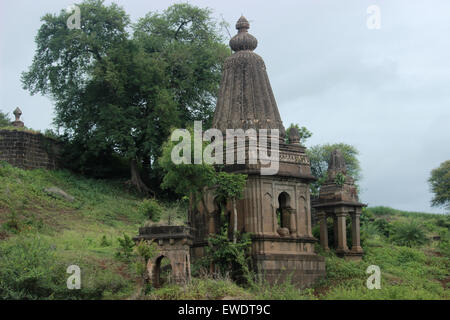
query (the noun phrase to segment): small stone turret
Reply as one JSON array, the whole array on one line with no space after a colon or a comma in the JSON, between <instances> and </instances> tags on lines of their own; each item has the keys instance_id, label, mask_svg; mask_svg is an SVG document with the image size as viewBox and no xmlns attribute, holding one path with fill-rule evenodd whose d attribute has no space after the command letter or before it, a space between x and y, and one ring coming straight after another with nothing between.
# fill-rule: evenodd
<instances>
[{"instance_id":1,"label":"small stone turret","mask_svg":"<svg viewBox=\"0 0 450 320\"><path fill-rule=\"evenodd\" d=\"M362 208L367 205L359 202L357 188L353 179L347 174L346 164L344 157L341 151L336 149L332 153L328 165L328 178L321 187L319 197L312 205L316 212L317 217L320 223L320 239L322 247L326 250L329 250L327 223L327 217L333 217L334 242L333 241L337 254L343 257L354 259L361 259L363 252L360 243L360 216L362 212ZM350 216L352 220L352 246L351 250L347 247L346 232L346 216Z\"/></svg>"},{"instance_id":2,"label":"small stone turret","mask_svg":"<svg viewBox=\"0 0 450 320\"><path fill-rule=\"evenodd\" d=\"M15 127L24 127L24 123L20 120L21 114L22 116L22 111L17 107L14 111L13 113L15 117L15 122L14 120L11 124Z\"/></svg>"},{"instance_id":3,"label":"small stone turret","mask_svg":"<svg viewBox=\"0 0 450 320\"><path fill-rule=\"evenodd\" d=\"M300 145L300 134L297 128L297 127L293 126L289 131L289 140L290 144L299 145Z\"/></svg>"}]
</instances>

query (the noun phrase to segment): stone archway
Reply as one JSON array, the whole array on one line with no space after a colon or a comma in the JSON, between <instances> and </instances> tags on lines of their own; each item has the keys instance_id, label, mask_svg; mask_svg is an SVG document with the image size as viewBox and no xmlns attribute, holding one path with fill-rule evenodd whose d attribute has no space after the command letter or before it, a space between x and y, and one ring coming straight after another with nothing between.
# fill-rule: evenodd
<instances>
[{"instance_id":1,"label":"stone archway","mask_svg":"<svg viewBox=\"0 0 450 320\"><path fill-rule=\"evenodd\" d=\"M152 281L153 285L155 288L159 288L163 286L163 285L170 284L172 281L172 263L169 258L163 255L160 255L155 261L152 267Z\"/></svg>"},{"instance_id":2,"label":"stone archway","mask_svg":"<svg viewBox=\"0 0 450 320\"><path fill-rule=\"evenodd\" d=\"M191 228L180 226L152 226L139 229L139 236L132 238L137 242L142 240L149 241L154 241L158 246L158 256L149 260L147 263L148 278L154 287L159 287L169 281L178 284L184 284L190 280L190 247L192 244ZM163 259L168 259L168 262L165 264ZM169 274L166 273L170 270Z\"/></svg>"}]
</instances>

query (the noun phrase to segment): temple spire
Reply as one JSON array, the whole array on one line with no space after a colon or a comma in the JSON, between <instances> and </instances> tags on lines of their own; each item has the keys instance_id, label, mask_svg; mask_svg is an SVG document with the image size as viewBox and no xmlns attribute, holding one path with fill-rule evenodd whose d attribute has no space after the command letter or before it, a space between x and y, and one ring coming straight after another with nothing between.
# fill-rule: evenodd
<instances>
[{"instance_id":1,"label":"temple spire","mask_svg":"<svg viewBox=\"0 0 450 320\"><path fill-rule=\"evenodd\" d=\"M220 89L213 121L213 127L217 128L225 132L226 129L279 129L280 133L280 138L284 138L285 132L266 70L265 64L262 58L254 52L258 44L257 39L248 32L250 25L247 19L242 15L236 23L236 28L238 32L230 41L230 46L234 53L225 60L224 67Z\"/></svg>"}]
</instances>

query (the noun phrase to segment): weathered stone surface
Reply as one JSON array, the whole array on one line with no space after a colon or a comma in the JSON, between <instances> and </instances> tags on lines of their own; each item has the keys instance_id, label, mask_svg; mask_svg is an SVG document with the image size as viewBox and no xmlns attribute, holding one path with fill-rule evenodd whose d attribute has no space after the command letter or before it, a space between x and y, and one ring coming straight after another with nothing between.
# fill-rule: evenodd
<instances>
[{"instance_id":1,"label":"weathered stone surface","mask_svg":"<svg viewBox=\"0 0 450 320\"><path fill-rule=\"evenodd\" d=\"M236 52L226 60L224 66L223 75L213 121L213 127L222 130L224 133L226 129L246 129L250 128L263 129L279 129L282 137L284 137L285 131L272 90L266 70L265 64L263 60L260 56L253 52L257 45L257 40L247 32L250 26L247 20L242 16L235 26L239 33L230 40L230 46Z\"/></svg>"},{"instance_id":2,"label":"weathered stone surface","mask_svg":"<svg viewBox=\"0 0 450 320\"><path fill-rule=\"evenodd\" d=\"M75 198L67 193L61 189L57 187L52 187L48 188L45 188L44 191L49 195L55 198L59 198L71 202L75 201Z\"/></svg>"},{"instance_id":3,"label":"weathered stone surface","mask_svg":"<svg viewBox=\"0 0 450 320\"><path fill-rule=\"evenodd\" d=\"M190 247L192 244L192 232L191 228L182 226L151 226L139 228L139 236L133 238L133 240L137 242L144 240L145 241L154 241L158 246L159 251L157 256L147 262L147 266L148 278L155 288L160 286L161 261L164 257L169 259L172 272L172 280L178 284L186 284L190 279L191 272L190 265Z\"/></svg>"},{"instance_id":4,"label":"weathered stone surface","mask_svg":"<svg viewBox=\"0 0 450 320\"><path fill-rule=\"evenodd\" d=\"M213 127L225 132L229 129L279 129L281 134L279 148L279 169L277 174L272 176L261 175L261 164L251 164L249 160L249 138L243 147L227 144L227 152L229 147L238 154L245 153L245 164L225 165L224 170L228 172L248 174L243 200L237 201L237 222L236 229L240 232L246 232L252 235L251 255L257 272L271 283L292 274L292 282L299 287L309 286L317 279L325 276L325 265L324 258L314 254L314 243L318 241L312 235L309 183L315 180L311 173L310 162L303 147L299 145L299 138L294 130L291 137L294 143L285 145L284 138L285 132L262 58L253 52L257 45L256 39L248 34L249 22L242 16L237 23L238 34L230 41L230 46L236 52L226 60L213 123ZM194 231L194 241L191 251L192 258L196 259L204 256L208 236L220 230L220 211L215 199L213 189L206 192L196 211L189 219ZM233 231L235 224L232 214L232 206L230 202L226 204L225 214L228 219L229 228ZM258 145L258 151L266 152L266 147Z\"/></svg>"},{"instance_id":5,"label":"weathered stone surface","mask_svg":"<svg viewBox=\"0 0 450 320\"><path fill-rule=\"evenodd\" d=\"M321 245L327 251L329 247L328 242L327 221L327 217L332 217L334 222L334 241L336 253L341 256L350 259L360 259L363 254L363 250L360 245L360 215L365 204L359 202L356 187L352 178L346 174L346 165L345 160L342 154L339 150L334 150L329 161L328 168L328 178L321 187L319 197L313 203L315 218L319 221L321 233L320 239ZM351 250L347 247L346 234L346 216L350 216L352 220L352 246ZM338 178L340 174L340 181Z\"/></svg>"},{"instance_id":6,"label":"weathered stone surface","mask_svg":"<svg viewBox=\"0 0 450 320\"><path fill-rule=\"evenodd\" d=\"M40 134L23 131L13 130L0 130L0 160L6 161L12 165L24 169L39 169L37 168L53 170L61 166L60 159L60 144L56 141Z\"/></svg>"}]
</instances>

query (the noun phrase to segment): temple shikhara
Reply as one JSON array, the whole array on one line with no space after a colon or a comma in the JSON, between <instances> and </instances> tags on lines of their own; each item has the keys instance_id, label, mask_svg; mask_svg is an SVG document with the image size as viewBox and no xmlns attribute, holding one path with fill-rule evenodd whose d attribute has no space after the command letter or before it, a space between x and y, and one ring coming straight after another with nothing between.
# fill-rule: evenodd
<instances>
[{"instance_id":1,"label":"temple shikhara","mask_svg":"<svg viewBox=\"0 0 450 320\"><path fill-rule=\"evenodd\" d=\"M206 189L203 198L189 215L188 227L148 227L140 229L140 236L134 239L156 240L165 256L170 256L175 280L182 282L189 278L189 264L205 255L209 236L219 232L225 222L230 230L252 234L251 256L256 273L271 283L282 281L289 277L297 287L308 287L318 279L325 276L325 258L315 253L314 246L318 241L312 234L312 204L309 184L316 180L311 173L310 161L305 152L306 148L300 144L300 135L296 128L289 130L289 138L285 139L286 134L268 77L263 59L254 52L258 44L257 39L248 32L250 25L245 18L241 16L236 25L238 33L229 41L233 54L226 59L212 127L219 130L226 136L227 129L267 131L271 139L271 145L257 145L258 152L270 150L276 140L278 146L277 173L270 175L261 174L261 170L266 164L249 161L250 137L242 144L226 145L227 153L231 149L235 156L245 154L245 161L241 163L226 164L223 169L228 172L246 174L248 177L243 199L236 202L237 219L231 203L219 203L215 197L214 188ZM320 197L313 202L321 224L321 245L328 250L327 218L334 218L336 250L338 254L355 258L361 257L362 250L359 244L359 217L363 204L358 202L353 180L346 175L344 159L340 153L333 153L330 163L328 179L321 190ZM161 255L148 262L148 271L152 280L157 286ZM346 217L350 214L353 219L353 248L349 250L346 243Z\"/></svg>"},{"instance_id":2,"label":"temple shikhara","mask_svg":"<svg viewBox=\"0 0 450 320\"><path fill-rule=\"evenodd\" d=\"M237 202L237 231L252 234L252 246L251 253L257 273L263 276L270 282L280 280L289 275L294 283L301 287L311 285L316 279L325 276L325 260L314 252L314 244L317 240L312 236L311 211L309 184L314 178L311 173L310 166L304 147L300 145L298 131L290 130L290 144L285 143L285 131L269 80L263 59L254 52L259 41L248 32L250 25L245 18L241 16L236 25L238 32L230 41L230 46L234 53L225 61L222 80L212 127L219 129L224 133L226 129L278 129L280 134L279 149L279 169L277 175L261 175L259 164L243 164L225 165L227 172L248 174L248 178L243 199ZM219 231L220 211L212 192L206 194L205 198L192 218L191 224L195 231L191 253L193 260L203 255L209 234ZM228 205L226 214L232 217L232 207ZM230 230L234 229L234 219L229 219ZM248 152L248 142L244 149L236 152Z\"/></svg>"}]
</instances>

